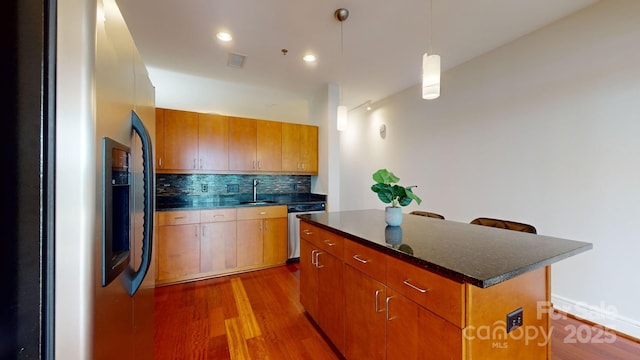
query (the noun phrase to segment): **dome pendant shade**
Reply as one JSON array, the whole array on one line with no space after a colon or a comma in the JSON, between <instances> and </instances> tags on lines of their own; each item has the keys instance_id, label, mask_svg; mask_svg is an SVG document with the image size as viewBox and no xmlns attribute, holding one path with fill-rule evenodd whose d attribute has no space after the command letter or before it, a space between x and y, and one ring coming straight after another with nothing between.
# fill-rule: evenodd
<instances>
[{"instance_id":1,"label":"dome pendant shade","mask_svg":"<svg viewBox=\"0 0 640 360\"><path fill-rule=\"evenodd\" d=\"M343 105L341 105L337 107L337 130L339 131L343 131L347 129L348 120L347 117L347 107Z\"/></svg>"},{"instance_id":2,"label":"dome pendant shade","mask_svg":"<svg viewBox=\"0 0 640 360\"><path fill-rule=\"evenodd\" d=\"M440 95L440 75L441 61L439 55L428 55L426 52L423 56L423 64L422 87L422 98L429 100L438 98Z\"/></svg>"}]
</instances>

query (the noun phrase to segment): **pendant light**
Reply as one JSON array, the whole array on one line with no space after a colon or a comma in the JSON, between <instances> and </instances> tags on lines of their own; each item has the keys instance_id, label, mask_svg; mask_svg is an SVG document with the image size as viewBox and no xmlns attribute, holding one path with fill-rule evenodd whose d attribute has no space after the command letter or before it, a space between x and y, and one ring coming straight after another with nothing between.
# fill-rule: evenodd
<instances>
[{"instance_id":1,"label":"pendant light","mask_svg":"<svg viewBox=\"0 0 640 360\"><path fill-rule=\"evenodd\" d=\"M348 114L347 107L343 105L343 92L342 83L344 63L344 54L343 31L343 22L348 18L349 14L348 9L340 8L335 11L334 15L337 20L340 21L341 29L340 27L341 35L341 58L340 85L339 89L340 93L340 104L337 108L337 130L342 131L346 130L348 125L347 112Z\"/></svg>"},{"instance_id":2,"label":"pendant light","mask_svg":"<svg viewBox=\"0 0 640 360\"><path fill-rule=\"evenodd\" d=\"M440 79L441 61L439 55L432 54L432 22L433 24L432 15L433 12L432 7L432 0L430 0L429 19L429 52L424 54L422 64L423 68L422 81L422 98L429 100L438 98L440 95Z\"/></svg>"}]
</instances>

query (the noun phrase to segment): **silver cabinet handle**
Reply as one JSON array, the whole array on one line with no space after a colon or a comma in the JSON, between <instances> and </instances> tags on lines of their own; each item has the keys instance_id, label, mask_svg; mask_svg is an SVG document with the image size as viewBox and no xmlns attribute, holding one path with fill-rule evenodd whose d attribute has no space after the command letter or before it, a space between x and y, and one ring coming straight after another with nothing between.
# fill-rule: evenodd
<instances>
[{"instance_id":1,"label":"silver cabinet handle","mask_svg":"<svg viewBox=\"0 0 640 360\"><path fill-rule=\"evenodd\" d=\"M187 218L184 216L180 216L172 218L175 220L183 219Z\"/></svg>"},{"instance_id":2,"label":"silver cabinet handle","mask_svg":"<svg viewBox=\"0 0 640 360\"><path fill-rule=\"evenodd\" d=\"M197 168L196 164L197 160L195 157L193 160L193 168L196 169Z\"/></svg>"},{"instance_id":3,"label":"silver cabinet handle","mask_svg":"<svg viewBox=\"0 0 640 360\"><path fill-rule=\"evenodd\" d=\"M311 253L311 264L315 266L316 265L315 260L315 253L319 250L312 250Z\"/></svg>"},{"instance_id":4,"label":"silver cabinet handle","mask_svg":"<svg viewBox=\"0 0 640 360\"><path fill-rule=\"evenodd\" d=\"M380 313L381 312L385 310L379 308L378 296L383 290L378 289L378 290L375 291L375 311L376 313Z\"/></svg>"},{"instance_id":5,"label":"silver cabinet handle","mask_svg":"<svg viewBox=\"0 0 640 360\"><path fill-rule=\"evenodd\" d=\"M316 268L323 268L324 266L325 265L320 265L319 262L319 255L323 254L321 253L323 252L319 251L317 253L316 251L315 258L316 258L315 261Z\"/></svg>"},{"instance_id":6,"label":"silver cabinet handle","mask_svg":"<svg viewBox=\"0 0 640 360\"><path fill-rule=\"evenodd\" d=\"M421 293L425 293L429 291L429 289L424 289L419 287L415 285L410 283L408 279L403 281L404 284Z\"/></svg>"},{"instance_id":7,"label":"silver cabinet handle","mask_svg":"<svg viewBox=\"0 0 640 360\"><path fill-rule=\"evenodd\" d=\"M199 160L199 166L201 170L203 168L202 159L201 157Z\"/></svg>"},{"instance_id":8,"label":"silver cabinet handle","mask_svg":"<svg viewBox=\"0 0 640 360\"><path fill-rule=\"evenodd\" d=\"M364 264L366 264L370 261L368 260L367 260L360 258L358 254L357 254L353 256L353 260L354 259Z\"/></svg>"},{"instance_id":9,"label":"silver cabinet handle","mask_svg":"<svg viewBox=\"0 0 640 360\"><path fill-rule=\"evenodd\" d=\"M394 320L397 317L390 317L389 314L389 312L390 314L389 307L390 300L394 297L390 296L386 298L386 317L388 321Z\"/></svg>"},{"instance_id":10,"label":"silver cabinet handle","mask_svg":"<svg viewBox=\"0 0 640 360\"><path fill-rule=\"evenodd\" d=\"M261 211L260 210L259 215L267 215L267 212L265 211Z\"/></svg>"},{"instance_id":11,"label":"silver cabinet handle","mask_svg":"<svg viewBox=\"0 0 640 360\"><path fill-rule=\"evenodd\" d=\"M261 160L258 160L257 163L257 169L261 169Z\"/></svg>"},{"instance_id":12,"label":"silver cabinet handle","mask_svg":"<svg viewBox=\"0 0 640 360\"><path fill-rule=\"evenodd\" d=\"M159 167L162 168L162 157L159 157Z\"/></svg>"},{"instance_id":13,"label":"silver cabinet handle","mask_svg":"<svg viewBox=\"0 0 640 360\"><path fill-rule=\"evenodd\" d=\"M306 235L312 235L313 233L312 231L308 230L304 229L306 230L303 230L303 233Z\"/></svg>"},{"instance_id":14,"label":"silver cabinet handle","mask_svg":"<svg viewBox=\"0 0 640 360\"><path fill-rule=\"evenodd\" d=\"M256 162L254 159L252 162L252 168L255 169L256 169Z\"/></svg>"},{"instance_id":15,"label":"silver cabinet handle","mask_svg":"<svg viewBox=\"0 0 640 360\"><path fill-rule=\"evenodd\" d=\"M335 246L336 244L337 243L333 243L328 239L326 239L322 242L324 243L331 247Z\"/></svg>"},{"instance_id":16,"label":"silver cabinet handle","mask_svg":"<svg viewBox=\"0 0 640 360\"><path fill-rule=\"evenodd\" d=\"M216 214L215 216L214 214L214 219L220 218L224 219L225 216L220 214Z\"/></svg>"}]
</instances>

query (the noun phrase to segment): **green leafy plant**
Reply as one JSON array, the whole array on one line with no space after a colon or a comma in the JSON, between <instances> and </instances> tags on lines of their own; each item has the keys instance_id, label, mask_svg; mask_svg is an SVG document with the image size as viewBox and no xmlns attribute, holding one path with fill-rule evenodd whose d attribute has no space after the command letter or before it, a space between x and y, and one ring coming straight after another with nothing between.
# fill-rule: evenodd
<instances>
[{"instance_id":1,"label":"green leafy plant","mask_svg":"<svg viewBox=\"0 0 640 360\"><path fill-rule=\"evenodd\" d=\"M411 189L418 186L411 186L405 187L396 184L401 180L391 172L386 169L379 169L371 176L376 183L370 187L372 191L378 194L379 199L384 203L388 204L390 203L392 207L406 206L410 204L412 200L415 200L419 205L422 201Z\"/></svg>"}]
</instances>

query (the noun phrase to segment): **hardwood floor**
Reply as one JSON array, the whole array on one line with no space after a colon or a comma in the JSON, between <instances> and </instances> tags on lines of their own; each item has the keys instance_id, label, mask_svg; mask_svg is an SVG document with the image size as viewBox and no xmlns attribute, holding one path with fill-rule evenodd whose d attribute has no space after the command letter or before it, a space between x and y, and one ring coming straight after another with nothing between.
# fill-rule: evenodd
<instances>
[{"instance_id":1,"label":"hardwood floor","mask_svg":"<svg viewBox=\"0 0 640 360\"><path fill-rule=\"evenodd\" d=\"M155 313L155 359L277 359L341 359L306 316L299 302L299 270L295 264L233 276L156 288ZM552 353L554 360L619 359L623 360L640 359L640 344L618 336L613 340L612 335L570 318L553 320ZM584 341L587 333L601 335L597 341Z\"/></svg>"}]
</instances>

